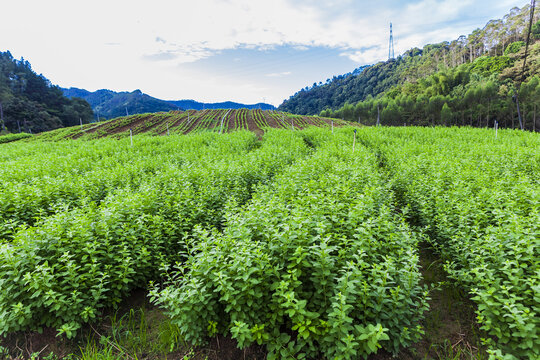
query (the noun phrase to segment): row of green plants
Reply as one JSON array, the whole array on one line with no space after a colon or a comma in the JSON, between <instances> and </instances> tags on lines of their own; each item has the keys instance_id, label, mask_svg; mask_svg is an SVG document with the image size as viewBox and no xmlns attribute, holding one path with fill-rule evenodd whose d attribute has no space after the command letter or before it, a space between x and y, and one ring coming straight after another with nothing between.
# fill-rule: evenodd
<instances>
[{"instance_id":1,"label":"row of green plants","mask_svg":"<svg viewBox=\"0 0 540 360\"><path fill-rule=\"evenodd\" d=\"M266 120L265 116L261 110L260 109L256 109L251 112L251 115L253 119L256 124L260 129L264 129L268 127L268 124Z\"/></svg>"},{"instance_id":2,"label":"row of green plants","mask_svg":"<svg viewBox=\"0 0 540 360\"><path fill-rule=\"evenodd\" d=\"M149 114L150 113L125 116L102 122L87 124L67 128L63 128L38 135L39 140L56 141L68 139L76 139L91 140L109 136L117 139L121 139L129 136L129 129L130 125L134 135L145 133L156 135L167 135L167 125L171 134L186 134L193 131L220 131L221 119L229 110L225 109L212 110L208 109L201 111L190 110L186 111L174 111ZM263 111L259 109L252 110L244 109L231 110L229 114L224 120L224 129L229 129L229 122L234 121L234 130L248 130L247 117L252 117L259 129L265 129L269 127L267 117L273 118L279 128L291 129L293 121L297 124L296 128L303 128L313 125L323 127L328 126L325 121L315 116L300 116L287 113L279 113L275 111ZM339 121L342 125L346 125L344 121Z\"/></svg>"},{"instance_id":3,"label":"row of green plants","mask_svg":"<svg viewBox=\"0 0 540 360\"><path fill-rule=\"evenodd\" d=\"M187 118L187 113L179 111L172 111L168 113L171 115L165 120L159 123L154 126L149 133L155 135L167 134L167 129L169 129L169 135L175 130L174 128L183 120L181 119Z\"/></svg>"},{"instance_id":4,"label":"row of green plants","mask_svg":"<svg viewBox=\"0 0 540 360\"><path fill-rule=\"evenodd\" d=\"M318 116L304 116L304 119L307 119L308 123L319 127L323 127L327 126L327 123Z\"/></svg>"},{"instance_id":5,"label":"row of green plants","mask_svg":"<svg viewBox=\"0 0 540 360\"><path fill-rule=\"evenodd\" d=\"M0 135L0 144L2 144L11 142L27 138L34 136L32 134L24 133L12 133L14 134L10 134Z\"/></svg>"},{"instance_id":6,"label":"row of green plants","mask_svg":"<svg viewBox=\"0 0 540 360\"><path fill-rule=\"evenodd\" d=\"M197 125L197 127L193 130L191 131L204 130L209 130L209 129L213 130L215 127L220 111L218 110L208 110L201 120Z\"/></svg>"},{"instance_id":7,"label":"row of green plants","mask_svg":"<svg viewBox=\"0 0 540 360\"><path fill-rule=\"evenodd\" d=\"M428 240L446 262L445 268L451 278L458 282L477 305L477 320L487 335L484 340L494 358L503 359L538 359L540 355L540 318L538 313L540 276L538 239L540 232L540 138L535 134L509 130L495 132L483 130L450 128L382 128L360 130L359 138L376 152L391 175L394 189L410 222L423 232Z\"/></svg>"},{"instance_id":8,"label":"row of green plants","mask_svg":"<svg viewBox=\"0 0 540 360\"><path fill-rule=\"evenodd\" d=\"M3 146L0 150L0 158L3 165L0 169L2 180L0 198L0 240L11 240L13 234L22 227L34 225L53 214L88 205L90 203L99 203L112 193L127 188L135 191L146 179L161 171L164 166L180 166L191 161L196 161L199 156L194 150L187 151L183 149L185 141L166 142L162 140L150 138L136 139L137 147L131 147L128 141L118 142L106 140L87 142L42 143L22 144L18 146Z\"/></svg>"},{"instance_id":9,"label":"row of green plants","mask_svg":"<svg viewBox=\"0 0 540 360\"><path fill-rule=\"evenodd\" d=\"M190 117L190 118L186 124L186 129L185 127L184 133L190 132L194 132L198 129L200 128L201 123L211 110L204 110L194 114L195 116Z\"/></svg>"},{"instance_id":10,"label":"row of green plants","mask_svg":"<svg viewBox=\"0 0 540 360\"><path fill-rule=\"evenodd\" d=\"M100 203L88 202L85 206L58 212L32 227L21 229L14 234L12 242L0 244L0 334L23 330L41 330L44 326L57 328L60 334L71 336L86 322L95 321L103 309L116 306L131 290L147 286L149 280L159 280L160 268L184 261L191 247L199 241L194 229L198 226L219 228L223 225L225 212L232 207L244 204L259 185L267 183L278 173L297 159L308 155L309 151L301 136L275 131L266 134L261 145L255 135L249 132L239 132L226 136L210 133L188 136L146 138L155 145L144 148L144 153L153 154L159 151L163 143L177 142L169 147L193 152L190 160L175 165L173 160L145 178L138 187L118 189L110 193ZM147 161L134 151L129 162ZM135 136L135 150L142 138ZM116 145L119 140L101 140ZM33 144L22 144L31 147L26 150L31 152ZM177 156L173 151L170 155L174 160Z\"/></svg>"},{"instance_id":11,"label":"row of green plants","mask_svg":"<svg viewBox=\"0 0 540 360\"><path fill-rule=\"evenodd\" d=\"M247 116L248 110L246 109L240 109L235 112L235 124L234 128L237 129L246 129L247 131Z\"/></svg>"},{"instance_id":12,"label":"row of green plants","mask_svg":"<svg viewBox=\"0 0 540 360\"><path fill-rule=\"evenodd\" d=\"M195 120L199 112L195 112L188 110L187 110L184 117L182 117L181 123L176 127L169 131L178 134L185 134L190 126L193 124L194 118Z\"/></svg>"},{"instance_id":13,"label":"row of green plants","mask_svg":"<svg viewBox=\"0 0 540 360\"><path fill-rule=\"evenodd\" d=\"M271 111L273 112L269 112L269 114L275 121L278 125L280 127L286 129L291 129L291 126L285 120L286 115L287 115L287 119L289 114L281 113L280 113L276 111Z\"/></svg>"},{"instance_id":14,"label":"row of green plants","mask_svg":"<svg viewBox=\"0 0 540 360\"><path fill-rule=\"evenodd\" d=\"M169 270L166 286L156 286L151 294L153 301L163 307L186 341L199 345L218 334L231 336L242 349L254 343L266 346L269 359L316 358L346 359L364 357L382 348L393 353L419 339L423 331L419 324L427 307L428 290L420 285L421 275L418 268L417 239L411 232L401 215L395 211L392 193L377 165L376 157L365 148L359 147L352 153L352 128L332 135L329 130L313 129L297 132L316 149L314 155L300 160L276 177L272 183L259 188L250 202L240 212L236 207L228 211L226 225L223 231L199 228L197 234L198 240L189 251L186 262Z\"/></svg>"},{"instance_id":15,"label":"row of green plants","mask_svg":"<svg viewBox=\"0 0 540 360\"><path fill-rule=\"evenodd\" d=\"M249 131L226 135L204 132L188 136L155 137L135 135L133 147L129 139L51 142L45 141L18 142L0 145L0 219L0 289L0 334L51 326L70 337L84 324L96 320L104 310L117 305L133 289L146 287L153 280L152 300L164 308L183 340L199 345L220 333L232 337L244 348L255 343L265 345L270 358L363 358L381 348L394 353L420 339L428 292L421 284L417 251L419 238L429 243L444 260L447 273L477 305L477 320L485 333L484 340L493 359L537 359L540 355L538 304L539 265L540 141L536 134L507 130L497 132L470 128L357 128L353 152L353 129L307 129L299 131L267 130L261 142ZM189 115L195 122L209 112Z\"/></svg>"}]
</instances>

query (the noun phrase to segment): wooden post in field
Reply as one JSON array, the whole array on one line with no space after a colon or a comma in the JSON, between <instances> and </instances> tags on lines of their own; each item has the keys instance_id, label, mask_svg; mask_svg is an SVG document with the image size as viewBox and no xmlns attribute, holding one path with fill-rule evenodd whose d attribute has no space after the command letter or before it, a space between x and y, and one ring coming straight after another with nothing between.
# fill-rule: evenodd
<instances>
[{"instance_id":1,"label":"wooden post in field","mask_svg":"<svg viewBox=\"0 0 540 360\"><path fill-rule=\"evenodd\" d=\"M380 112L379 103L377 106L377 112L378 110L377 117L377 122L376 126L380 126Z\"/></svg>"},{"instance_id":2,"label":"wooden post in field","mask_svg":"<svg viewBox=\"0 0 540 360\"><path fill-rule=\"evenodd\" d=\"M131 146L133 146L133 137L132 130L130 127L129 132L130 130L130 136Z\"/></svg>"},{"instance_id":3,"label":"wooden post in field","mask_svg":"<svg viewBox=\"0 0 540 360\"><path fill-rule=\"evenodd\" d=\"M353 145L352 152L354 152L355 148L355 144L356 134L357 130L355 128L354 130Z\"/></svg>"},{"instance_id":4,"label":"wooden post in field","mask_svg":"<svg viewBox=\"0 0 540 360\"><path fill-rule=\"evenodd\" d=\"M331 127L332 135L334 132L334 127L333 120L331 120Z\"/></svg>"},{"instance_id":5,"label":"wooden post in field","mask_svg":"<svg viewBox=\"0 0 540 360\"><path fill-rule=\"evenodd\" d=\"M83 128L82 117L81 119L80 117L80 125L81 131Z\"/></svg>"},{"instance_id":6,"label":"wooden post in field","mask_svg":"<svg viewBox=\"0 0 540 360\"><path fill-rule=\"evenodd\" d=\"M496 120L494 125L495 129L495 138L497 138L498 127L498 123Z\"/></svg>"}]
</instances>

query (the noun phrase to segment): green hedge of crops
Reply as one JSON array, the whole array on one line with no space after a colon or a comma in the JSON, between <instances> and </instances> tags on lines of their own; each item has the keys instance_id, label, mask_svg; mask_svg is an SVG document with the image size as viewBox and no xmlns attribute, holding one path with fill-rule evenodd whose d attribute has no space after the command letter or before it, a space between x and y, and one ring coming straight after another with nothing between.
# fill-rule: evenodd
<instances>
[{"instance_id":1,"label":"green hedge of crops","mask_svg":"<svg viewBox=\"0 0 540 360\"><path fill-rule=\"evenodd\" d=\"M422 229L446 261L447 272L464 287L478 305L477 320L489 336L484 339L494 357L512 359L536 359L540 357L539 317L540 291L539 243L540 235L540 137L536 134L508 130L499 131L497 139L492 131L473 129L387 128L361 130L360 137L365 144L378 154L393 177L395 194L402 199L402 208L407 208L409 221Z\"/></svg>"},{"instance_id":2,"label":"green hedge of crops","mask_svg":"<svg viewBox=\"0 0 540 360\"><path fill-rule=\"evenodd\" d=\"M233 337L242 348L254 343L266 345L269 358L362 358L382 348L394 354L422 337L422 317L427 308L428 290L422 286L418 263L418 241L425 238L446 262L445 270L477 305L477 319L485 333L485 342L493 359L536 359L540 357L539 327L540 139L537 134L506 130L497 132L465 128L358 128L353 152L353 129L311 129L299 131L269 130L261 140L249 132L159 137L135 136L131 147L130 139L50 142L38 141L8 143L0 147L0 335L21 330L39 330L48 325L71 337L86 322L95 321L106 307L114 307L134 289L151 285L151 296L177 324L185 340L198 345L219 333Z\"/></svg>"},{"instance_id":3,"label":"green hedge of crops","mask_svg":"<svg viewBox=\"0 0 540 360\"><path fill-rule=\"evenodd\" d=\"M32 137L32 135L27 133L17 133L15 134L11 134L1 135L0 138L0 144L2 144L12 142L26 138Z\"/></svg>"},{"instance_id":4,"label":"green hedge of crops","mask_svg":"<svg viewBox=\"0 0 540 360\"><path fill-rule=\"evenodd\" d=\"M255 187L268 181L285 166L306 155L308 150L300 136L284 132L268 134L260 146L253 134L245 132L221 138L211 134L177 138L178 153L193 151L190 161L175 165L173 159L151 175L139 174L145 178L136 188L127 187L110 192L100 203L85 202L83 206L58 212L42 219L35 227L17 229L12 240L0 246L0 333L52 326L71 336L82 323L95 319L103 307L115 305L132 289L145 286L148 280L156 278L160 265L180 261L191 240L191 231L195 225L220 228L228 204L241 204L248 200ZM161 152L164 140L145 139L150 143L145 152ZM148 160L134 149L128 161L134 163ZM130 144L108 140L118 147ZM171 159L183 158L171 152Z\"/></svg>"},{"instance_id":5,"label":"green hedge of crops","mask_svg":"<svg viewBox=\"0 0 540 360\"><path fill-rule=\"evenodd\" d=\"M186 340L200 345L209 336L219 333L231 335L242 348L253 343L265 344L269 352L268 358L354 358L372 353L382 347L392 352L419 339L422 330L419 324L426 307L427 291L421 287L416 242L403 220L394 210L391 192L378 170L375 157L366 149L358 148L351 153L352 131L342 132L334 137L327 131L311 131L306 137L319 146L313 156L298 162L278 176L272 184L259 189L250 203L241 212L231 211L223 233L200 231L200 240L191 251L191 255L166 288L153 290L153 298L177 324Z\"/></svg>"}]
</instances>

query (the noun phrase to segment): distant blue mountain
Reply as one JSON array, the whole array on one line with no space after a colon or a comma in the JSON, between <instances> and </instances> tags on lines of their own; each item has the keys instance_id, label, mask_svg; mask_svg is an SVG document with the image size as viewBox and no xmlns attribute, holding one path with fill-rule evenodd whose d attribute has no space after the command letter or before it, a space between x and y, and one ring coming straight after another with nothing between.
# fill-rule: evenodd
<instances>
[{"instance_id":1,"label":"distant blue mountain","mask_svg":"<svg viewBox=\"0 0 540 360\"><path fill-rule=\"evenodd\" d=\"M210 103L204 103L191 100L186 100L168 101L155 98L143 93L139 89L132 92L116 92L104 89L91 92L83 89L73 88L62 89L65 96L69 98L82 98L88 102L98 117L109 119L128 114L150 113L175 110L182 110L221 109L230 109L247 108L252 109L259 108L265 110L272 110L276 108L273 105L261 103L250 105L232 102Z\"/></svg>"},{"instance_id":2,"label":"distant blue mountain","mask_svg":"<svg viewBox=\"0 0 540 360\"><path fill-rule=\"evenodd\" d=\"M219 109L238 109L243 108L252 109L273 110L276 108L272 105L264 103L259 103L250 105L228 101L227 102L213 103L203 103L192 100L179 100L175 101L168 101L168 102L186 110Z\"/></svg>"}]
</instances>

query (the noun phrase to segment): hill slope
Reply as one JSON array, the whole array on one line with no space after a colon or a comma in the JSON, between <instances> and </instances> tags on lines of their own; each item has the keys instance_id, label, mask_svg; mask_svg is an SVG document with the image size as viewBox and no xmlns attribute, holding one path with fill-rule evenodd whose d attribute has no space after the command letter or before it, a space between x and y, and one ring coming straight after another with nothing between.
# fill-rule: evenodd
<instances>
[{"instance_id":1,"label":"hill slope","mask_svg":"<svg viewBox=\"0 0 540 360\"><path fill-rule=\"evenodd\" d=\"M277 110L301 114L318 114L325 109L338 109L347 103L352 104L377 96L388 91L397 85L408 83L416 83L440 70L453 68L465 64L473 63L482 56L504 56L510 44L525 40L528 27L530 12L530 5L520 8L514 7L503 19L490 21L481 29L477 29L467 36L462 36L450 42L446 41L436 44L428 44L421 49L415 48L409 50L397 58L378 63L359 72L357 71L337 77L323 85L302 89L281 104ZM540 26L537 22L533 29L533 36L540 36ZM537 10L534 22L539 21L540 15Z\"/></svg>"},{"instance_id":2,"label":"hill slope","mask_svg":"<svg viewBox=\"0 0 540 360\"><path fill-rule=\"evenodd\" d=\"M204 103L193 100L164 100L153 97L143 93L139 89L132 92L117 92L104 89L93 92L77 88L70 88L68 89L62 89L65 96L70 98L77 97L84 99L89 102L93 109L100 118L110 119L128 114L136 114L162 112L162 111L185 110L222 109L237 109L244 108L268 110L273 110L274 106L267 104L261 104L247 105L233 102L209 103Z\"/></svg>"},{"instance_id":3,"label":"hill slope","mask_svg":"<svg viewBox=\"0 0 540 360\"><path fill-rule=\"evenodd\" d=\"M91 139L109 136L119 138L129 136L131 130L134 135L143 133L151 135L184 134L201 131L224 132L231 132L237 130L250 130L261 136L267 128L299 129L311 126L325 127L349 125L349 123L339 120L314 116L304 116L272 111L241 109L208 109L200 111L189 110L185 111L176 111L148 114L140 114L120 117L113 120L61 129L40 134L34 138L43 140L84 139Z\"/></svg>"},{"instance_id":4,"label":"hill slope","mask_svg":"<svg viewBox=\"0 0 540 360\"><path fill-rule=\"evenodd\" d=\"M38 75L33 71L29 62L23 59L18 60L14 59L10 52L0 52L0 131L17 132L41 132L65 126L72 126L81 122L86 123L92 120L93 114L90 105L85 101L79 98L68 99L57 86L53 86L43 75Z\"/></svg>"},{"instance_id":5,"label":"hill slope","mask_svg":"<svg viewBox=\"0 0 540 360\"><path fill-rule=\"evenodd\" d=\"M126 109L129 114L149 113L164 111L178 110L178 106L163 100L158 99L142 93L139 89L132 92L116 92L104 89L92 92L83 89L73 88L62 89L66 97L79 97L84 99L89 102L93 109L100 118L110 119L121 116L126 115Z\"/></svg>"}]
</instances>

